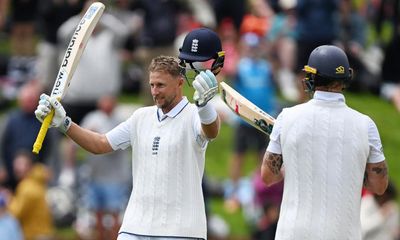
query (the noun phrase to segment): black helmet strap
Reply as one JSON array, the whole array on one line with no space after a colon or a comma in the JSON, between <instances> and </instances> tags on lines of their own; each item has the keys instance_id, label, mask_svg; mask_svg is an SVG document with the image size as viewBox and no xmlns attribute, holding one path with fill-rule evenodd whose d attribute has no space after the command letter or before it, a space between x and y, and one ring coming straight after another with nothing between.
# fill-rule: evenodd
<instances>
[{"instance_id":1,"label":"black helmet strap","mask_svg":"<svg viewBox=\"0 0 400 240\"><path fill-rule=\"evenodd\" d=\"M215 61L212 63L211 70L215 76L216 75L221 71L222 67L223 68L225 56L225 52L223 51L220 51L219 53L218 51Z\"/></svg>"},{"instance_id":2,"label":"black helmet strap","mask_svg":"<svg viewBox=\"0 0 400 240\"><path fill-rule=\"evenodd\" d=\"M305 92L310 93L314 92L315 90L315 86L314 75L310 73L306 73L304 80L303 78L303 83L305 87Z\"/></svg>"}]
</instances>

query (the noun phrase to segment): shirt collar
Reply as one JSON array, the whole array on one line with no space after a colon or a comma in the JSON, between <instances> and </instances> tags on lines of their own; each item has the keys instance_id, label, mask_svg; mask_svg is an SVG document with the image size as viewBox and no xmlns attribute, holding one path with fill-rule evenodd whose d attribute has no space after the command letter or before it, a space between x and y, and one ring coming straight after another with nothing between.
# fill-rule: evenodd
<instances>
[{"instance_id":1,"label":"shirt collar","mask_svg":"<svg viewBox=\"0 0 400 240\"><path fill-rule=\"evenodd\" d=\"M314 94L313 99L320 100L328 101L332 101L345 102L345 98L343 94L342 93L328 92L324 91L320 91L316 90Z\"/></svg>"},{"instance_id":2,"label":"shirt collar","mask_svg":"<svg viewBox=\"0 0 400 240\"><path fill-rule=\"evenodd\" d=\"M169 112L164 114L160 108L157 109L157 113L159 121L161 121L167 118L168 117L173 118L177 116L189 102L185 96L184 96L180 102L172 109Z\"/></svg>"}]
</instances>

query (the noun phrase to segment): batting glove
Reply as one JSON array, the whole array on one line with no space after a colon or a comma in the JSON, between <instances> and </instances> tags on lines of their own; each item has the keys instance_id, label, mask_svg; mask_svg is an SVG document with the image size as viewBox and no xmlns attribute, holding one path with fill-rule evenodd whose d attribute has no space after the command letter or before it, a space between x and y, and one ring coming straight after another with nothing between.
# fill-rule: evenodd
<instances>
[{"instance_id":1,"label":"batting glove","mask_svg":"<svg viewBox=\"0 0 400 240\"><path fill-rule=\"evenodd\" d=\"M56 111L55 112L52 120L50 124L50 127L54 127L58 128L61 132L65 133L68 130L72 123L70 117L66 116L66 112L65 110L59 101L54 97L50 97L46 94L42 94L40 97L39 104L35 112L36 118L41 122L43 122L46 116L50 113L52 108Z\"/></svg>"},{"instance_id":2,"label":"batting glove","mask_svg":"<svg viewBox=\"0 0 400 240\"><path fill-rule=\"evenodd\" d=\"M196 77L192 84L195 90L193 98L197 106L201 107L206 105L208 101L214 97L217 94L218 90L218 84L216 78L213 73L209 70L208 70L200 72Z\"/></svg>"}]
</instances>

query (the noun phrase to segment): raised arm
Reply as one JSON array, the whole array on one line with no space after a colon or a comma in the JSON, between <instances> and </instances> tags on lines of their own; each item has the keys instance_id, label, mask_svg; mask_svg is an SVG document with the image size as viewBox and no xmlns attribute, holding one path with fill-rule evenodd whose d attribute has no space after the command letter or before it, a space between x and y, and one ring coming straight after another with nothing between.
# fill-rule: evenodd
<instances>
[{"instance_id":1,"label":"raised arm","mask_svg":"<svg viewBox=\"0 0 400 240\"><path fill-rule=\"evenodd\" d=\"M376 194L381 195L384 193L388 185L388 170L386 161L384 159L384 161L377 163L367 163L364 176L364 187L368 190Z\"/></svg>"},{"instance_id":2,"label":"raised arm","mask_svg":"<svg viewBox=\"0 0 400 240\"><path fill-rule=\"evenodd\" d=\"M71 123L71 125L66 133L66 135L72 139L73 141L86 150L94 154L100 154L107 153L113 151L113 150L106 137L105 134L100 134L87 129L81 127L75 123Z\"/></svg>"},{"instance_id":3,"label":"raised arm","mask_svg":"<svg viewBox=\"0 0 400 240\"><path fill-rule=\"evenodd\" d=\"M267 186L270 186L282 180L283 179L283 175L281 171L281 168L283 163L283 159L281 154L277 154L266 151L265 156L264 154L263 162L261 168L261 175L264 182Z\"/></svg>"}]
</instances>

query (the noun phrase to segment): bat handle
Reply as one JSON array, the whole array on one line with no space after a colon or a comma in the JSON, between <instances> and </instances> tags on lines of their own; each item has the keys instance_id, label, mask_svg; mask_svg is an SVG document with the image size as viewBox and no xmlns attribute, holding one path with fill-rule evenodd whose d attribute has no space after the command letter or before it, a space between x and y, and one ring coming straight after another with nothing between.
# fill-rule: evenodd
<instances>
[{"instance_id":1,"label":"bat handle","mask_svg":"<svg viewBox=\"0 0 400 240\"><path fill-rule=\"evenodd\" d=\"M47 115L42 123L41 127L36 139L35 143L34 143L32 152L36 154L38 154L42 147L42 145L48 130L51 122L53 118L54 114L54 109L52 109L50 113Z\"/></svg>"}]
</instances>

